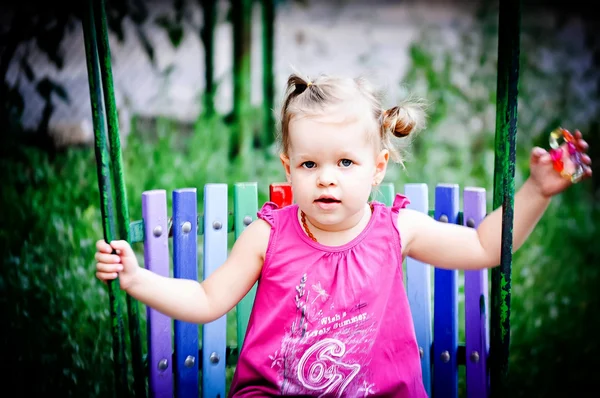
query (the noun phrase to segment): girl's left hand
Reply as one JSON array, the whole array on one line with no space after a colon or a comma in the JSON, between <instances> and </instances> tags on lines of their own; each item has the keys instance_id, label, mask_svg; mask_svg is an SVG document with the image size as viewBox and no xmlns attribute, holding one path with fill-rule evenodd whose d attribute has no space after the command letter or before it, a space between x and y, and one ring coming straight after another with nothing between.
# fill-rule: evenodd
<instances>
[{"instance_id":1,"label":"girl's left hand","mask_svg":"<svg viewBox=\"0 0 600 398\"><path fill-rule=\"evenodd\" d=\"M550 197L563 191L573 183L570 180L564 177L554 169L550 153L546 150L540 147L536 147L531 150L530 169L530 177L536 184L543 196ZM581 159L583 163L583 175L581 180L588 178L592 175L591 164L591 159L586 153L588 149L588 145L582 138L582 133L577 129L573 135L575 142L575 146L581 153ZM570 159L566 143L560 146L563 152L564 171L570 174L574 172L576 168L576 164Z\"/></svg>"}]
</instances>

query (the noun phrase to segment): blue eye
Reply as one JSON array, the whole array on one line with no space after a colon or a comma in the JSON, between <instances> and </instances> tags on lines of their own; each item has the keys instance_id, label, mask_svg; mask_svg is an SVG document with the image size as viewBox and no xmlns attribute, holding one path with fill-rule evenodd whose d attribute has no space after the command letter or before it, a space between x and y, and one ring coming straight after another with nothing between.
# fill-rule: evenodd
<instances>
[{"instance_id":1,"label":"blue eye","mask_svg":"<svg viewBox=\"0 0 600 398\"><path fill-rule=\"evenodd\" d=\"M342 159L339 163L341 166L345 167L349 167L354 163L351 160L347 159Z\"/></svg>"},{"instance_id":2,"label":"blue eye","mask_svg":"<svg viewBox=\"0 0 600 398\"><path fill-rule=\"evenodd\" d=\"M307 161L303 163L302 164L302 165L304 168L311 169L315 167L316 167L316 163L311 161Z\"/></svg>"}]
</instances>

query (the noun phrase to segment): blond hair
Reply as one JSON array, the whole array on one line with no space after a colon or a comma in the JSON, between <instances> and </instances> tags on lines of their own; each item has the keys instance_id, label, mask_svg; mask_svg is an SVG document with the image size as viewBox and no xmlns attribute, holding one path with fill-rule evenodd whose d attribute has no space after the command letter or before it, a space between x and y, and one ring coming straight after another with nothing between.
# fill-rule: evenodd
<instances>
[{"instance_id":1,"label":"blond hair","mask_svg":"<svg viewBox=\"0 0 600 398\"><path fill-rule=\"evenodd\" d=\"M381 148L389 151L391 160L403 164L405 149L409 144L408 137L414 137L415 133L424 128L425 122L424 102L418 100L406 101L389 109L383 109L381 95L374 90L364 78L354 78L334 77L323 75L312 81L295 74L291 74L288 79L280 114L278 129L278 138L283 154L288 154L290 144L289 133L289 123L294 118L304 116L324 116L337 112L342 112L352 117L364 120L371 137L378 138Z\"/></svg>"}]
</instances>

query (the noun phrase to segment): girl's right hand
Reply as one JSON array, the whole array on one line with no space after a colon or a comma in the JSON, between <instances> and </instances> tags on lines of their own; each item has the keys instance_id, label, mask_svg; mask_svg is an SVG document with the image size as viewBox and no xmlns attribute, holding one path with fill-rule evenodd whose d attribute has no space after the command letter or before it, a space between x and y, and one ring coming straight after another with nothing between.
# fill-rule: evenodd
<instances>
[{"instance_id":1,"label":"girl's right hand","mask_svg":"<svg viewBox=\"0 0 600 398\"><path fill-rule=\"evenodd\" d=\"M129 243L123 240L112 241L110 245L103 239L96 241L97 250L95 257L97 262L96 267L96 274L97 278L104 282L113 280L119 277L120 285L121 289L127 291L134 282L139 266L137 259ZM113 255L113 249L117 253Z\"/></svg>"}]
</instances>

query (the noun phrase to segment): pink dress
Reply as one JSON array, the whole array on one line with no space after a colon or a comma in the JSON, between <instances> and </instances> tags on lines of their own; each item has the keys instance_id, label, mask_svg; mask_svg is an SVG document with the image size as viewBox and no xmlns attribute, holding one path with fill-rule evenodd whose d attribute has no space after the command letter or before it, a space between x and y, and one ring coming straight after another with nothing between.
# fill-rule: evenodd
<instances>
[{"instance_id":1,"label":"pink dress","mask_svg":"<svg viewBox=\"0 0 600 398\"><path fill-rule=\"evenodd\" d=\"M271 225L271 234L252 312L230 391L230 397L261 397L277 395L333 397L427 397L423 384L419 356L412 319L403 280L401 247L397 221L398 210L408 204L407 198L397 194L392 209L373 201L373 213L367 227L352 242L336 247L324 246L307 237L298 221L298 205L292 205L279 209L274 203L266 203L257 215Z\"/></svg>"}]
</instances>

